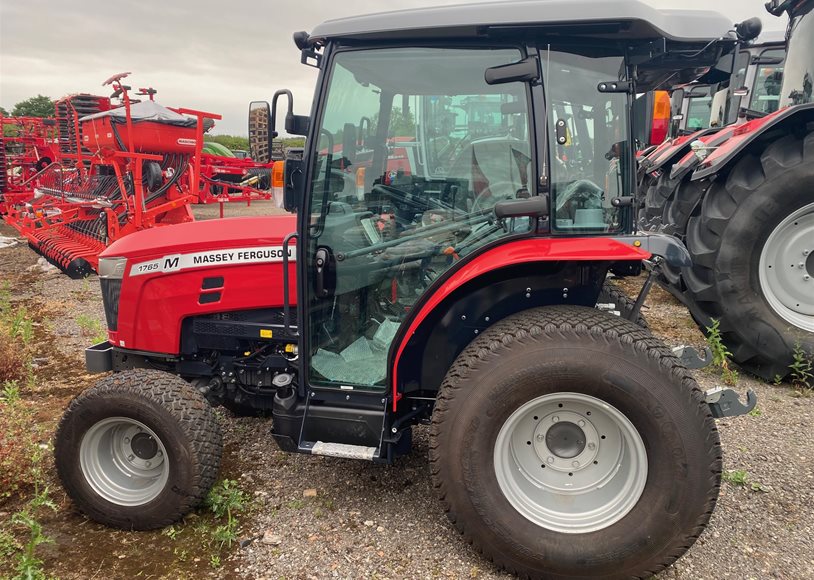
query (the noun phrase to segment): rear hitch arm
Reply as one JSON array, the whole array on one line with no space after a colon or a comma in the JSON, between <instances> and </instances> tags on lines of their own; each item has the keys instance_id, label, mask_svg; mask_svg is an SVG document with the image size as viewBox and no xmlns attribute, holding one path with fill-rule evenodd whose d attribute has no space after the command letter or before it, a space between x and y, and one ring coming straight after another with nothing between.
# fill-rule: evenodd
<instances>
[{"instance_id":1,"label":"rear hitch arm","mask_svg":"<svg viewBox=\"0 0 814 580\"><path fill-rule=\"evenodd\" d=\"M757 403L757 397L753 390L749 389L746 396L746 405L742 404L737 393L731 389L718 386L705 392L705 402L708 404L713 417L717 419L727 417L733 417L747 414L753 410Z\"/></svg>"}]
</instances>

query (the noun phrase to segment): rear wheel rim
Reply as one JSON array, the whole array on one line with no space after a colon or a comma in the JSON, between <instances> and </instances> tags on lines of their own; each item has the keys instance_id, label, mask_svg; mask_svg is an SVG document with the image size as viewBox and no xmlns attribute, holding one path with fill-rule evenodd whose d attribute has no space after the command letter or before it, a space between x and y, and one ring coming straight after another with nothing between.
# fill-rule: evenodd
<instances>
[{"instance_id":1,"label":"rear wheel rim","mask_svg":"<svg viewBox=\"0 0 814 580\"><path fill-rule=\"evenodd\" d=\"M555 393L535 398L518 408L506 421L499 432L494 449L494 464L499 487L508 501L523 517L544 528L563 533L586 533L601 530L617 522L630 512L639 500L645 488L648 464L646 450L640 435L628 418L613 406L595 397L578 393Z\"/></svg>"},{"instance_id":2,"label":"rear wheel rim","mask_svg":"<svg viewBox=\"0 0 814 580\"><path fill-rule=\"evenodd\" d=\"M761 290L770 307L784 320L805 331L814 332L814 202L799 209L788 216L772 231L762 249L759 266L759 275Z\"/></svg>"},{"instance_id":3,"label":"rear wheel rim","mask_svg":"<svg viewBox=\"0 0 814 580\"><path fill-rule=\"evenodd\" d=\"M141 422L130 418L120 417L111 417L98 422L91 427L83 437L80 446L80 467L87 482L98 495L112 503L123 506L137 506L145 504L159 496L168 481L170 466L164 444L154 431Z\"/></svg>"}]
</instances>

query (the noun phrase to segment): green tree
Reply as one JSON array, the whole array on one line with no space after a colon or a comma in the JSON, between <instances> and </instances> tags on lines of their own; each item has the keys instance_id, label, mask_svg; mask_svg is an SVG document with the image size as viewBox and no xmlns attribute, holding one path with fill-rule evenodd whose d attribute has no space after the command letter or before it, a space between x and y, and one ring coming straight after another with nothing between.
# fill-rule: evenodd
<instances>
[{"instance_id":1,"label":"green tree","mask_svg":"<svg viewBox=\"0 0 814 580\"><path fill-rule=\"evenodd\" d=\"M4 116L8 116L8 113L6 109L1 106L0 107L0 114L2 114Z\"/></svg>"},{"instance_id":2,"label":"green tree","mask_svg":"<svg viewBox=\"0 0 814 580\"><path fill-rule=\"evenodd\" d=\"M22 101L15 104L12 114L14 116L49 117L54 117L54 103L48 96L38 95Z\"/></svg>"}]
</instances>

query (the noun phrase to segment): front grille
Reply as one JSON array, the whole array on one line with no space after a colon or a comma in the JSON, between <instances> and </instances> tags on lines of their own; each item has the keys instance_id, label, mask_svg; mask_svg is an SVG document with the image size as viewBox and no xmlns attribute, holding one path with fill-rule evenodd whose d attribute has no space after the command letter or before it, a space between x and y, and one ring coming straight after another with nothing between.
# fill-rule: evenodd
<instances>
[{"instance_id":1,"label":"front grille","mask_svg":"<svg viewBox=\"0 0 814 580\"><path fill-rule=\"evenodd\" d=\"M121 291L122 279L100 278L103 301L107 326L110 331L117 331L118 321L118 312L120 293Z\"/></svg>"}]
</instances>

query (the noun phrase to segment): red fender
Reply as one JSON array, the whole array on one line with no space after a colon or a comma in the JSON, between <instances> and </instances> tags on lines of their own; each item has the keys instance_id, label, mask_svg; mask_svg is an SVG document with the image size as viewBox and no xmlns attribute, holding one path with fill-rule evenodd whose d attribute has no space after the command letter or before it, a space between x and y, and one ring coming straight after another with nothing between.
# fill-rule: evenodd
<instances>
[{"instance_id":1,"label":"red fender","mask_svg":"<svg viewBox=\"0 0 814 580\"><path fill-rule=\"evenodd\" d=\"M591 237L589 238L531 238L503 244L485 252L464 265L444 282L422 306L413 317L397 348L393 363L392 373L393 395L393 412L397 407L397 401L402 397L398 391L398 365L402 354L410 338L435 308L454 291L477 277L498 269L523 263L562 261L606 261L643 260L651 257L651 253L608 237Z\"/></svg>"}]
</instances>

